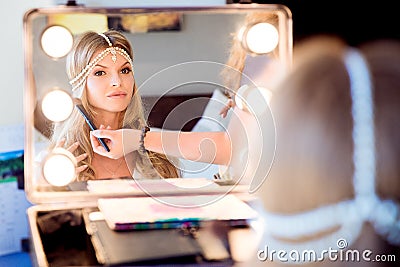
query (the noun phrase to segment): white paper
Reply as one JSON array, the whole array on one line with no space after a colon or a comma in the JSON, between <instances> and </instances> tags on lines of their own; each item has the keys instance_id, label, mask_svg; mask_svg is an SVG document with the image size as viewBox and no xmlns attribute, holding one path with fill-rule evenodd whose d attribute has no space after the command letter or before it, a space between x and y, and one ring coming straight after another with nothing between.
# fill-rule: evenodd
<instances>
[{"instance_id":1,"label":"white paper","mask_svg":"<svg viewBox=\"0 0 400 267\"><path fill-rule=\"evenodd\" d=\"M219 220L228 221L257 219L258 213L243 201L233 195L228 195L217 197L213 195L196 195L192 196L150 197L124 198L107 198L98 200L98 206L110 228L115 229L117 225L126 224L144 223L165 222L173 220L189 220L204 221Z\"/></svg>"}]
</instances>

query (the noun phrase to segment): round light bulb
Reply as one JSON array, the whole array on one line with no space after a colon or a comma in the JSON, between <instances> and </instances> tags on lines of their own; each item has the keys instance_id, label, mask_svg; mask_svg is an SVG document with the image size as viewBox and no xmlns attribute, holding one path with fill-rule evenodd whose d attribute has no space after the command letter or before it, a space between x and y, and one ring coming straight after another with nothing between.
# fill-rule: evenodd
<instances>
[{"instance_id":1,"label":"round light bulb","mask_svg":"<svg viewBox=\"0 0 400 267\"><path fill-rule=\"evenodd\" d=\"M267 111L272 96L272 92L266 88L253 86L243 85L237 91L235 95L235 102L237 107L244 111L250 112L256 115L260 115Z\"/></svg>"},{"instance_id":2,"label":"round light bulb","mask_svg":"<svg viewBox=\"0 0 400 267\"><path fill-rule=\"evenodd\" d=\"M45 116L50 120L54 122L59 122L64 120L69 117L73 110L73 101L70 95L62 90L56 89L51 91L45 95L42 101L42 111Z\"/></svg>"},{"instance_id":3,"label":"round light bulb","mask_svg":"<svg viewBox=\"0 0 400 267\"><path fill-rule=\"evenodd\" d=\"M67 185L75 179L76 167L77 163L75 158L72 153L65 149L61 148L55 148L52 152L46 159L43 164L43 175L46 180L52 185L57 186L63 186Z\"/></svg>"},{"instance_id":4,"label":"round light bulb","mask_svg":"<svg viewBox=\"0 0 400 267\"><path fill-rule=\"evenodd\" d=\"M246 84L244 85L242 85L237 91L235 95L235 103L236 105L239 109L247 111L247 105L246 100L245 100L248 93L249 86Z\"/></svg>"},{"instance_id":5,"label":"round light bulb","mask_svg":"<svg viewBox=\"0 0 400 267\"><path fill-rule=\"evenodd\" d=\"M266 88L262 87L258 87L258 89L263 97L264 97L265 101L269 104L270 104L272 96L273 96L272 92Z\"/></svg>"},{"instance_id":6,"label":"round light bulb","mask_svg":"<svg viewBox=\"0 0 400 267\"><path fill-rule=\"evenodd\" d=\"M51 26L46 29L43 33L41 37L41 45L44 52L49 56L53 58L59 58L63 57L68 54L71 49L73 45L73 36L71 32L66 28L62 26Z\"/></svg>"},{"instance_id":7,"label":"round light bulb","mask_svg":"<svg viewBox=\"0 0 400 267\"><path fill-rule=\"evenodd\" d=\"M277 30L274 26L269 23L257 23L249 28L244 39L246 43L246 47L253 53L260 54L265 54L273 51L278 44L279 40L279 34Z\"/></svg>"}]
</instances>

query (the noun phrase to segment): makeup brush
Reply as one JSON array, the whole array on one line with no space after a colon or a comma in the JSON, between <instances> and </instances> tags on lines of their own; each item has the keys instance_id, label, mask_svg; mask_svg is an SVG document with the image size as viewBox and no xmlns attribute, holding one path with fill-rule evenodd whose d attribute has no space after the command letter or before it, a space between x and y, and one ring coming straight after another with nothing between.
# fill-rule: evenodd
<instances>
[{"instance_id":1,"label":"makeup brush","mask_svg":"<svg viewBox=\"0 0 400 267\"><path fill-rule=\"evenodd\" d=\"M80 113L84 118L91 130L97 130L97 128L90 118L87 112L79 99L74 99L74 102L75 106ZM110 152L110 150L105 141L103 138L97 138L101 145L105 148L107 152Z\"/></svg>"}]
</instances>

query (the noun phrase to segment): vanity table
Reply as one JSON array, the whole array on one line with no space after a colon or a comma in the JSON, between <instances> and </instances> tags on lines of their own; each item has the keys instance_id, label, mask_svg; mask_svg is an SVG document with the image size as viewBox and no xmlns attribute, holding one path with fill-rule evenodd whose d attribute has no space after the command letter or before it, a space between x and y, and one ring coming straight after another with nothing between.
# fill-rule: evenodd
<instances>
[{"instance_id":1,"label":"vanity table","mask_svg":"<svg viewBox=\"0 0 400 267\"><path fill-rule=\"evenodd\" d=\"M28 209L28 213L31 236L31 255L33 266L121 266L151 266L155 265L160 266L172 264L185 266L189 265L218 266L232 266L255 255L256 244L260 234L249 224L251 221L236 223L229 223L225 221L216 221L204 222L198 227L185 227L183 222L180 227L165 229L118 231L110 230L104 218L88 219L90 214L98 213L98 201L84 203L54 204L37 205ZM230 193L239 196L244 193ZM140 200L146 196L138 196ZM247 244L243 249L243 242ZM248 201L249 196L245 196Z\"/></svg>"},{"instance_id":2,"label":"vanity table","mask_svg":"<svg viewBox=\"0 0 400 267\"><path fill-rule=\"evenodd\" d=\"M132 255L132 261L117 262L112 260L117 253L110 254L95 234L100 229L119 246L130 232L116 233L108 230L104 217L90 218L99 213L99 199L134 198L138 199L187 196L194 198L201 196L219 198L232 196L251 205L256 199L252 194L265 176L266 170L253 167L266 159L262 156L248 156L254 151L246 146L260 148L259 127L264 127L263 122L253 124L254 117L249 109L238 112L237 118L232 118L227 127L233 134L234 153L231 166L219 166L218 185L206 172L195 170L198 178L209 182L211 186L198 186L175 190L166 190L155 187L150 190L126 190L115 185L104 190L93 190L95 184L71 182L61 186L52 184L43 176L43 162L38 160L40 153L56 153L47 149L52 122L46 115L44 103L50 92L59 91L67 95L72 95L65 71L65 54L49 54L43 39L45 33L54 26L62 27L74 37L80 33L89 30L101 32L111 28L120 30L130 39L134 47L135 80L143 97L148 118L165 118L161 125L151 125L158 128L191 131L193 127L187 128L187 122L194 119L198 123L206 123L201 118L202 114L217 117L213 103L225 104L220 100L214 100L215 92L226 92L220 75L228 58L233 34L250 35L252 26L257 25L248 18L256 15L266 19L262 22L275 32L276 44L267 52L252 51L247 43L242 45L250 57L262 56L283 72L290 66L292 51L292 28L291 13L285 6L256 4L248 5L230 4L216 7L154 8L106 8L78 6L62 6L33 9L25 13L24 22L25 83L25 188L28 199L35 205L27 210L30 229L31 253L34 266L116 266L120 264L136 265L189 264L228 266L244 261L248 256L243 253L243 238L249 238L252 248L247 247L249 253L256 249L258 232L251 225L258 219L244 220L233 224L223 220L200 221L194 228L171 227L167 229L145 229L135 233L142 236L129 238ZM167 100L168 110L159 104L159 99L169 99L180 98L173 109ZM184 177L180 180L196 185L195 178ZM241 90L242 97L254 97L250 91ZM243 141L243 136L250 129L251 134L248 143ZM272 79L262 87L272 87L276 81ZM138 182L132 178L126 178L129 183ZM244 158L248 159L248 164L243 166ZM251 77L247 77L247 82L252 84ZM258 88L254 84L247 88ZM249 119L249 125L242 121ZM60 176L65 172L59 169ZM183 249L179 254L177 248Z\"/></svg>"}]
</instances>

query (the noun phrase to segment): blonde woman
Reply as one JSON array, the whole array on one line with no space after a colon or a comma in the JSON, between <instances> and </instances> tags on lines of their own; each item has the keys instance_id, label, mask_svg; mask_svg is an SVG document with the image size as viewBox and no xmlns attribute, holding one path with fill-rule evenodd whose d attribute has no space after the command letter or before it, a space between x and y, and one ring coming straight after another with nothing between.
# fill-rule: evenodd
<instances>
[{"instance_id":1,"label":"blonde woman","mask_svg":"<svg viewBox=\"0 0 400 267\"><path fill-rule=\"evenodd\" d=\"M73 48L67 58L66 68L74 96L85 109L97 128L116 129L126 128L135 129L145 129L146 125L141 99L135 82L133 64L133 49L128 39L120 32L112 30L101 34L94 32L85 32L77 38ZM63 146L73 153L78 161L77 174L77 180L82 181L94 179L130 177L134 174L149 178L168 178L180 176L178 169L165 155L153 152L141 153L135 150L124 157L110 158L94 153L90 141L90 128L76 108L71 116L65 121L55 125L51 138L53 146Z\"/></svg>"}]
</instances>

